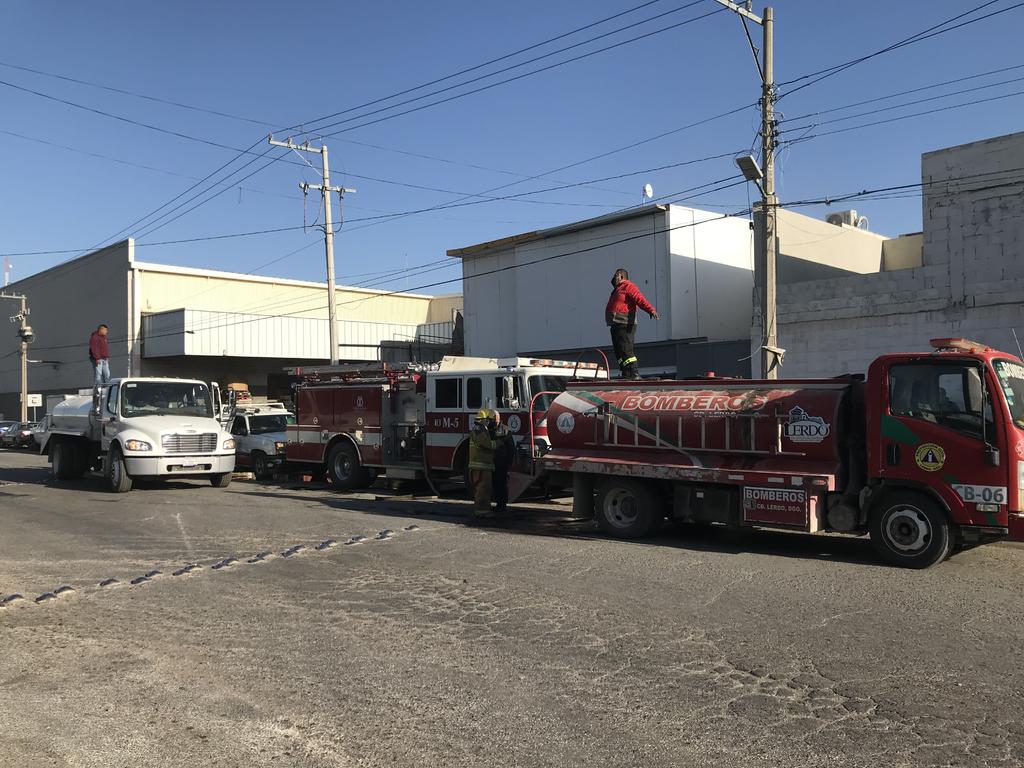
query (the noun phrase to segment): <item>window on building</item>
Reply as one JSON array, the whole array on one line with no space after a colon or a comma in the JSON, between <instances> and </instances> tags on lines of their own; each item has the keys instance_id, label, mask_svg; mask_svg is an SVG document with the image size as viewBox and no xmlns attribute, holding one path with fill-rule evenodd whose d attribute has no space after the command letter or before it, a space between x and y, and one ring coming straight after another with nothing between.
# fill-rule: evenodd
<instances>
[{"instance_id":1,"label":"window on building","mask_svg":"<svg viewBox=\"0 0 1024 768\"><path fill-rule=\"evenodd\" d=\"M440 409L457 409L462 407L462 378L442 378L440 379L435 379L435 390L434 407Z\"/></svg>"},{"instance_id":2,"label":"window on building","mask_svg":"<svg viewBox=\"0 0 1024 768\"><path fill-rule=\"evenodd\" d=\"M892 415L921 420L978 437L982 437L982 419L984 415L986 435L992 436L995 430L990 399L984 397L980 371L977 366L966 364L915 363L893 366L890 370L890 411Z\"/></svg>"},{"instance_id":3,"label":"window on building","mask_svg":"<svg viewBox=\"0 0 1024 768\"><path fill-rule=\"evenodd\" d=\"M466 383L466 406L470 409L480 409L483 405L482 379L478 377L469 377Z\"/></svg>"}]
</instances>

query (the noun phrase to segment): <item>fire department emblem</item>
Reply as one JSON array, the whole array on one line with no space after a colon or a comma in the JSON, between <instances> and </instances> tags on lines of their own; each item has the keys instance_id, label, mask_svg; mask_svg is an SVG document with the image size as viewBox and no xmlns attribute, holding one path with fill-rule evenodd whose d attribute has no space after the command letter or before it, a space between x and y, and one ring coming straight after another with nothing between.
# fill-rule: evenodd
<instances>
[{"instance_id":1,"label":"fire department emblem","mask_svg":"<svg viewBox=\"0 0 1024 768\"><path fill-rule=\"evenodd\" d=\"M934 472L940 470L944 465L946 457L944 449L939 445L932 443L924 443L918 447L915 453L915 460L917 465L923 470L930 472Z\"/></svg>"},{"instance_id":2,"label":"fire department emblem","mask_svg":"<svg viewBox=\"0 0 1024 768\"><path fill-rule=\"evenodd\" d=\"M823 418L809 415L803 408L796 406L788 413L788 420L784 427L784 434L791 441L797 443L820 443L829 435L830 425Z\"/></svg>"},{"instance_id":3,"label":"fire department emblem","mask_svg":"<svg viewBox=\"0 0 1024 768\"><path fill-rule=\"evenodd\" d=\"M573 431L575 424L575 420L573 415L571 412L565 411L558 416L556 423L558 430L564 434L568 434Z\"/></svg>"},{"instance_id":4,"label":"fire department emblem","mask_svg":"<svg viewBox=\"0 0 1024 768\"><path fill-rule=\"evenodd\" d=\"M513 414L508 416L507 424L509 431L513 433L518 433L522 427L520 416Z\"/></svg>"}]
</instances>

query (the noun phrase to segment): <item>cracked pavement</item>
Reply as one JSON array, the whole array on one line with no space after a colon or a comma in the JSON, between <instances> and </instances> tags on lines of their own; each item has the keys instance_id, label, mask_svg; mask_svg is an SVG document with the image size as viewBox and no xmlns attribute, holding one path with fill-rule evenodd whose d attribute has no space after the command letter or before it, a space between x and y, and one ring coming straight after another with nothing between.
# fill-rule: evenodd
<instances>
[{"instance_id":1,"label":"cracked pavement","mask_svg":"<svg viewBox=\"0 0 1024 768\"><path fill-rule=\"evenodd\" d=\"M44 460L24 453L0 452L0 598L22 595L0 606L0 765L7 766L539 766L1017 766L1024 764L1023 677L1015 652L1022 641L1023 547L1006 543L972 550L922 573L879 566L867 541L848 538L672 529L649 541L633 543L605 539L561 505L528 506L513 522L468 526L464 502L335 494L328 489L236 481L225 492L199 482L146 487L118 497L104 492L96 479L54 488Z\"/></svg>"}]
</instances>

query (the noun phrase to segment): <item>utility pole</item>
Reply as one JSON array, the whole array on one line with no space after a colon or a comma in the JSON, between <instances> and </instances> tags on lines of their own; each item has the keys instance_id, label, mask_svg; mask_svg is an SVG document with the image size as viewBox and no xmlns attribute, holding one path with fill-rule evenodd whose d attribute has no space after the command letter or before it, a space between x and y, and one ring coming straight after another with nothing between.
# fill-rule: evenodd
<instances>
[{"instance_id":1,"label":"utility pole","mask_svg":"<svg viewBox=\"0 0 1024 768\"><path fill-rule=\"evenodd\" d=\"M33 338L33 332L28 323L29 310L27 304L27 297L23 295L14 295L0 292L0 298L20 301L20 309L19 313L10 317L10 321L19 323L17 334L20 340L21 368L20 407L20 421L24 422L28 420L28 380L27 376L28 364L28 348Z\"/></svg>"},{"instance_id":2,"label":"utility pole","mask_svg":"<svg viewBox=\"0 0 1024 768\"><path fill-rule=\"evenodd\" d=\"M761 18L750 10L751 1L741 5L729 0L715 0L740 16L762 80L762 93L760 104L762 114L761 129L762 160L760 171L743 169L748 179L757 183L762 195L759 228L759 239L761 243L761 256L756 271L760 293L760 312L762 328L762 343L759 353L761 379L776 379L783 352L777 345L776 300L777 222L778 201L775 192L775 152L777 141L774 105L777 97L774 79L774 20L772 7L766 7ZM746 25L747 20L760 25L763 33L762 62L757 61L757 52Z\"/></svg>"},{"instance_id":3,"label":"utility pole","mask_svg":"<svg viewBox=\"0 0 1024 768\"><path fill-rule=\"evenodd\" d=\"M322 166L322 184L314 185L299 183L305 194L310 189L321 190L324 207L324 224L326 265L328 298L329 337L330 349L329 360L332 365L338 363L338 351L335 282L335 269L333 240L334 236L330 195L335 191L339 196L339 205L345 193L354 193L358 190L330 185L328 147L324 145L317 147L311 146L308 141L300 145L294 143L290 138L284 142L275 140L272 134L267 138L271 145L304 152L320 154Z\"/></svg>"}]
</instances>

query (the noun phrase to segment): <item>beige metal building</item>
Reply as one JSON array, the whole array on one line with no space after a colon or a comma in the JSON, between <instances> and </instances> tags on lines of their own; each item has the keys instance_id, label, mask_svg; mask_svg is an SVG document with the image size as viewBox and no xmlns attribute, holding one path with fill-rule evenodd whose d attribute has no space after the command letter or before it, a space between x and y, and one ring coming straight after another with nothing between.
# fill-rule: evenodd
<instances>
[{"instance_id":1,"label":"beige metal building","mask_svg":"<svg viewBox=\"0 0 1024 768\"><path fill-rule=\"evenodd\" d=\"M282 381L284 367L325 362L329 357L326 284L172 266L136 261L134 241L130 239L34 275L9 286L7 292L27 295L35 338L30 350L29 393L62 394L91 386L91 368L88 358L88 335L102 322L110 327L111 375L175 375L247 383L254 394L266 394ZM443 348L450 344L462 307L462 295L432 296L339 286L336 291L340 359L354 361L379 359L383 353L401 359L420 345ZM13 324L9 333L0 335L0 414L18 416L21 369Z\"/></svg>"}]
</instances>

